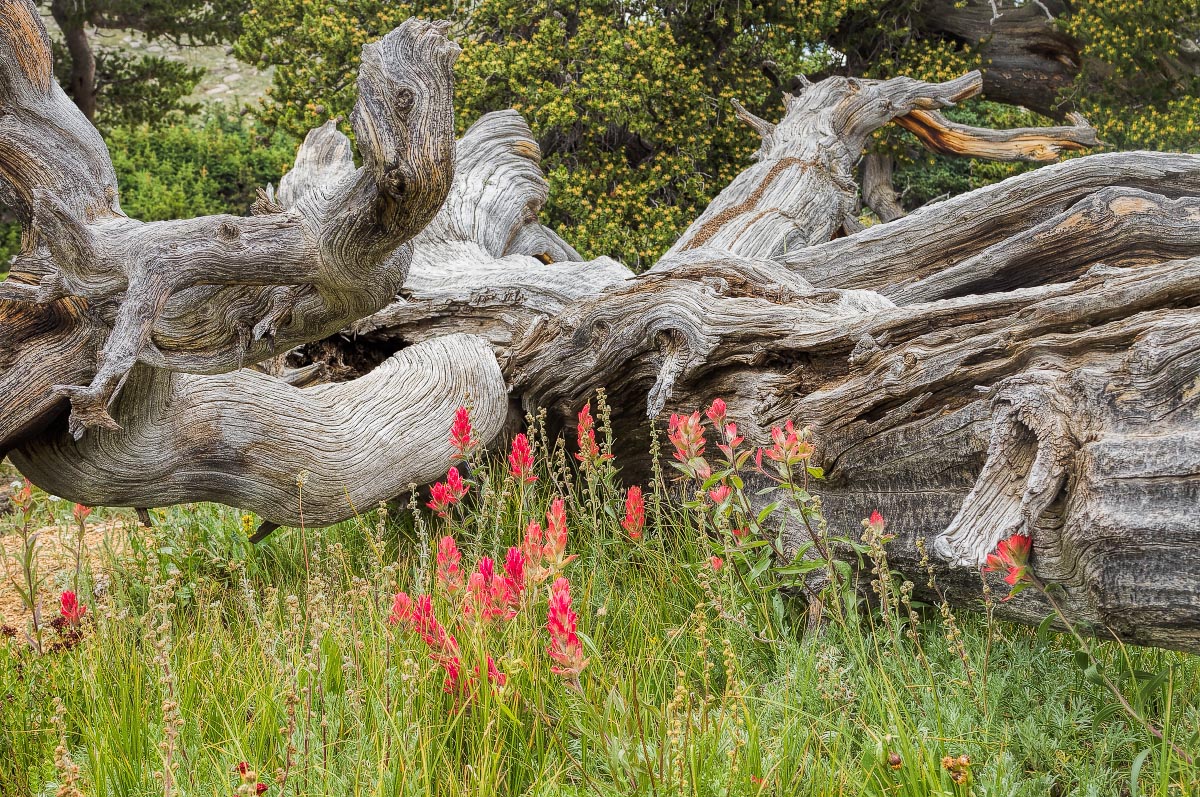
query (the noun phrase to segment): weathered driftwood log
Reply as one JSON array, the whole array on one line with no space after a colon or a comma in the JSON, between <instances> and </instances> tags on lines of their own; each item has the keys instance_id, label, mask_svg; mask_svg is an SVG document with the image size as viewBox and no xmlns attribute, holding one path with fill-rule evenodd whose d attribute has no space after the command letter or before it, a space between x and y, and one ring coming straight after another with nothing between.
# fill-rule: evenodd
<instances>
[{"instance_id":1,"label":"weathered driftwood log","mask_svg":"<svg viewBox=\"0 0 1200 797\"><path fill-rule=\"evenodd\" d=\"M509 401L548 408L562 426L599 386L610 395L627 475L636 475L651 425L722 395L752 443L788 417L813 425L826 474L825 505L835 528L852 529L872 508L883 511L897 535L892 562L916 575L916 540L925 540L953 601L979 596L978 564L1003 534L1032 533L1037 573L1064 585L1067 610L1126 640L1200 650L1200 535L1188 521L1200 485L1200 157L1150 153L1098 154L1039 169L866 229L857 229L855 169L868 135L897 122L934 150L1041 161L1096 142L1086 123L1038 130L984 131L950 123L937 110L980 91L976 73L945 84L836 78L802 87L776 125L738 111L763 138L758 161L722 192L653 269L639 276L607 258L588 262L536 220L547 193L532 136L515 112L488 114L455 145L449 135L449 45L435 27L409 22L365 54L355 128L366 166L355 169L348 140L329 125L311 133L277 195L265 192L254 216L142 225L122 217L102 144L76 124L47 75L45 40L27 2L0 0L27 22L0 28L5 67L0 152L16 152L52 119L58 140L38 165L0 160L5 196L24 215L28 244L0 312L10 358L0 365L4 448L35 481L77 500L128 505L207 499L247 506L276 523L331 522L411 481L434 478L448 462L447 413L469 392L483 437L497 432ZM242 368L337 331L322 344L356 380L299 390L272 374ZM1039 619L1046 608L1028 591L1002 609L1017 619ZM75 436L55 411L53 384L68 385ZM172 245L214 265L209 276L181 261ZM143 274L158 275L149 304L134 287ZM88 165L79 176L62 165L64 151ZM274 260L255 272L254 264L274 237Z\"/></svg>"},{"instance_id":2,"label":"weathered driftwood log","mask_svg":"<svg viewBox=\"0 0 1200 797\"><path fill-rule=\"evenodd\" d=\"M1003 534L1032 532L1038 573L1065 586L1065 604L1077 618L1130 641L1199 649L1200 603L1189 585L1200 575L1195 533L1180 510L1200 498L1200 429L1195 418L1200 366L1193 343L1200 321L1200 261L1171 259L1200 255L1200 157L1118 152L1068 161L929 207L893 222L812 246L794 247L796 229L834 235L847 195L828 189L823 200L785 189L775 165L741 177L708 216L731 227L708 234L726 246L678 247L648 273L633 277L602 262L544 265L522 260L508 268L476 251L466 272L487 276L424 282L421 273L443 274L430 266L415 267L401 301L354 326L359 341L419 341L426 323L444 332L459 323L493 340L513 390L528 406L546 406L564 426L597 387L608 390L628 473L635 474L650 425L672 410L688 411L721 394L749 438L761 442L771 426L791 417L813 424L828 477L821 490L834 528L851 529L872 509L882 509L897 534L892 561L916 576L919 538L934 555L940 580L956 602L980 595L978 565ZM1088 134L1079 126L1050 131L1044 146L1011 149L1039 158ZM1001 608L1011 618L1039 621L1047 609L1029 592ZM755 121L755 128L769 136L779 128ZM738 254L745 250L775 255L757 260ZM765 150L776 165L792 155ZM1019 142L1028 130L1003 133Z\"/></svg>"},{"instance_id":3,"label":"weathered driftwood log","mask_svg":"<svg viewBox=\"0 0 1200 797\"><path fill-rule=\"evenodd\" d=\"M441 208L453 179L454 152L451 67L459 48L444 37L444 26L411 20L363 51L358 100L351 118L364 166L355 168L347 139L329 126L313 132L301 155L301 165L281 185L279 201L265 193L249 218L223 216L155 223L133 221L121 213L112 165L100 136L52 80L49 41L29 0L0 0L0 194L25 224L24 244L10 279L0 284L0 387L4 401L0 448L42 487L77 501L135 507L208 499L244 506L275 522L328 524L446 471L451 451L437 441L460 403L473 403L481 435L498 433L508 401L495 357L483 341L460 335L401 352L369 374L342 385L298 389L269 374L243 368L303 342L324 337L391 302L407 274L412 239Z\"/></svg>"}]
</instances>

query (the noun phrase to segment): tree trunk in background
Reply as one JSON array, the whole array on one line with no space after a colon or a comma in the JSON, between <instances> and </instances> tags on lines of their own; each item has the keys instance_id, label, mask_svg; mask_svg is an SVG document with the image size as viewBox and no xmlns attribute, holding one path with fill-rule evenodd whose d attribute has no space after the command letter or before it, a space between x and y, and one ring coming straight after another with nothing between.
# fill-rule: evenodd
<instances>
[{"instance_id":1,"label":"tree trunk in background","mask_svg":"<svg viewBox=\"0 0 1200 797\"><path fill-rule=\"evenodd\" d=\"M1025 107L1059 120L1067 109L1061 103L1060 94L1072 85L1081 65L1078 44L1049 17L1063 11L1063 3L1053 0L1000 7L986 0L935 0L922 4L919 13L921 24L947 37L970 45L980 57L984 97L993 101Z\"/></svg>"},{"instance_id":2,"label":"tree trunk in background","mask_svg":"<svg viewBox=\"0 0 1200 797\"><path fill-rule=\"evenodd\" d=\"M861 230L855 215L857 162L872 131L895 121L935 151L1041 162L1097 142L1082 119L1057 128L990 131L950 123L938 111L984 88L978 72L943 84L835 78L803 86L776 124L737 110L762 139L757 161L720 194L654 268L640 275L607 258L588 262L536 220L548 192L530 130L514 111L487 114L456 144L452 137L450 65L456 51L436 26L410 21L365 50L353 123L364 166L355 168L349 140L330 124L310 133L278 192L264 191L251 218L218 217L144 224L123 216L104 144L51 80L45 36L29 0L0 0L0 69L0 111L19 111L23 124L0 128L0 186L26 224L26 247L0 292L2 342L0 447L39 485L71 500L128 507L213 499L253 510L272 523L323 525L444 472L452 455L445 433L456 405L471 401L480 437L496 438L508 417L542 407L561 430L599 387L608 390L625 474L645 464L647 435L671 412L692 410L721 395L750 443L761 444L787 418L812 425L827 478L820 488L833 529L852 529L874 508L890 519L893 564L915 577L923 541L953 602L966 605L980 597L979 564L1000 538L1019 531L1033 535L1035 572L1065 586L1063 601L1074 616L1128 641L1200 650L1200 534L1191 520L1200 488L1200 157L1157 153L1106 153L1055 164ZM316 373L249 368L298 347L324 357L341 383L299 387ZM999 610L1015 620L1041 619L1047 609L1028 591Z\"/></svg>"},{"instance_id":3,"label":"tree trunk in background","mask_svg":"<svg viewBox=\"0 0 1200 797\"><path fill-rule=\"evenodd\" d=\"M90 121L94 121L96 110L96 60L85 27L88 20L78 11L85 5L65 0L54 0L50 6L52 16L62 32L70 59L70 66L67 92L85 117Z\"/></svg>"}]
</instances>

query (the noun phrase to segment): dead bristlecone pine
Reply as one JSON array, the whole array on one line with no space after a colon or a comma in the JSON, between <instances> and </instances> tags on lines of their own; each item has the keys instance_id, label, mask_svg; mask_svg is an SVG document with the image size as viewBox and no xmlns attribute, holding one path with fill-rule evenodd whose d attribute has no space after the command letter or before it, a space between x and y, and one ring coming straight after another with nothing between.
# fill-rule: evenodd
<instances>
[{"instance_id":1,"label":"dead bristlecone pine","mask_svg":"<svg viewBox=\"0 0 1200 797\"><path fill-rule=\"evenodd\" d=\"M650 271L638 275L608 257L587 261L535 218L549 191L530 129L514 110L488 114L455 141L451 69L458 51L442 24L411 20L364 49L352 124L360 152L331 122L309 133L277 191L264 190L253 214L146 223L126 217L105 143L53 79L50 43L31 0L0 0L0 199L24 225L23 246L0 290L0 450L36 485L80 504L143 507L211 500L250 510L274 525L326 525L446 474L453 453L446 433L458 406L470 403L476 435L486 444L527 409L546 408L553 428L563 429L597 388L606 388L625 472L646 468L648 431L673 411L690 411L720 394L751 444L787 417L812 425L826 479L819 487L833 529L851 529L873 508L888 517L891 564L919 582L921 541L948 597L968 606L981 597L980 564L1000 539L1021 532L1033 538L1033 567L1042 580L1063 584L1063 608L1093 631L1138 643L1200 651L1200 303L1200 156L1141 152L1095 154L1052 164L905 215L891 187L891 163L861 156L871 133L894 122L938 153L1043 163L1099 143L1084 119L1040 129L984 130L950 122L940 111L982 91L978 72L941 84L915 80L795 79L784 117L774 123L734 109L760 143L755 162L727 186ZM1032 590L996 608L1005 617L1038 622L1048 609ZM280 356L302 346L310 365L284 368ZM858 221L863 200L886 222L865 228Z\"/></svg>"}]
</instances>

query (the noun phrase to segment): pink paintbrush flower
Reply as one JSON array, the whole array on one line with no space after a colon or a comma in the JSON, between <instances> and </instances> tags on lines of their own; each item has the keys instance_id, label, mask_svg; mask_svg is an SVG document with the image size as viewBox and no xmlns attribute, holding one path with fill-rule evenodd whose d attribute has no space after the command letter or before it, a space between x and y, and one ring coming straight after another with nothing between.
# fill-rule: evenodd
<instances>
[{"instance_id":1,"label":"pink paintbrush flower","mask_svg":"<svg viewBox=\"0 0 1200 797\"><path fill-rule=\"evenodd\" d=\"M1033 580L1028 561L1031 550L1031 537L1023 534L1015 534L999 543L996 552L987 556L983 572L1006 571L1005 582L1015 588L1031 584ZM1015 589L1005 601L1017 594Z\"/></svg>"},{"instance_id":2,"label":"pink paintbrush flower","mask_svg":"<svg viewBox=\"0 0 1200 797\"><path fill-rule=\"evenodd\" d=\"M715 427L719 429L724 426L727 410L726 402L720 398L715 398L705 414Z\"/></svg>"},{"instance_id":3,"label":"pink paintbrush flower","mask_svg":"<svg viewBox=\"0 0 1200 797\"><path fill-rule=\"evenodd\" d=\"M60 598L60 611L61 615L70 626L78 626L83 617L87 611L87 606L79 602L75 592L68 590L62 592Z\"/></svg>"},{"instance_id":4,"label":"pink paintbrush flower","mask_svg":"<svg viewBox=\"0 0 1200 797\"><path fill-rule=\"evenodd\" d=\"M436 561L436 580L450 595L463 587L463 575L461 569L461 555L452 536L446 535L439 540Z\"/></svg>"},{"instance_id":5,"label":"pink paintbrush flower","mask_svg":"<svg viewBox=\"0 0 1200 797\"><path fill-rule=\"evenodd\" d=\"M511 449L508 459L510 473L517 482L524 483L531 483L537 480L537 476L533 474L535 462L532 453L530 444L526 435L522 433L515 436L513 440Z\"/></svg>"},{"instance_id":6,"label":"pink paintbrush flower","mask_svg":"<svg viewBox=\"0 0 1200 797\"><path fill-rule=\"evenodd\" d=\"M546 514L547 521L546 538L542 553L543 559L547 561L553 572L560 572L567 564L575 559L576 555L564 556L567 543L567 526L564 500L556 497L552 502L550 508Z\"/></svg>"},{"instance_id":7,"label":"pink paintbrush flower","mask_svg":"<svg viewBox=\"0 0 1200 797\"><path fill-rule=\"evenodd\" d=\"M634 485L628 489L625 502L625 517L621 525L633 540L641 539L645 523L645 501L640 486Z\"/></svg>"},{"instance_id":8,"label":"pink paintbrush flower","mask_svg":"<svg viewBox=\"0 0 1200 797\"><path fill-rule=\"evenodd\" d=\"M464 483L457 469L453 467L448 472L445 482L435 483L430 489L430 495L431 499L428 503L429 508L433 510L441 517L448 517L450 507L457 504L469 489Z\"/></svg>"},{"instance_id":9,"label":"pink paintbrush flower","mask_svg":"<svg viewBox=\"0 0 1200 797\"><path fill-rule=\"evenodd\" d=\"M475 444L469 411L464 407L460 406L456 411L455 417L451 427L450 436L450 443L455 452L455 459L466 460L473 449Z\"/></svg>"},{"instance_id":10,"label":"pink paintbrush flower","mask_svg":"<svg viewBox=\"0 0 1200 797\"><path fill-rule=\"evenodd\" d=\"M555 663L550 671L576 680L588 663L588 659L584 657L581 643L577 633L577 617L572 608L572 601L569 581L561 576L553 583L548 608L546 627L552 641L546 652Z\"/></svg>"}]
</instances>

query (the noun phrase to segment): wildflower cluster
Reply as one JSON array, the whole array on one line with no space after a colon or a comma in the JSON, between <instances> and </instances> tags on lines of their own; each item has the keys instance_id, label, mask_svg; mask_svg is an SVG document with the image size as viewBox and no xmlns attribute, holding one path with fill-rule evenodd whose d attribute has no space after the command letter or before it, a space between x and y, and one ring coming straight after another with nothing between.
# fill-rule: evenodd
<instances>
[{"instance_id":1,"label":"wildflower cluster","mask_svg":"<svg viewBox=\"0 0 1200 797\"><path fill-rule=\"evenodd\" d=\"M545 527L537 520L530 521L519 544L508 547L501 563L489 556L480 556L472 570L464 568L463 556L453 535L445 534L437 542L433 594L412 595L402 591L395 593L388 623L418 637L428 650L429 657L445 671L445 691L470 696L480 679L479 667L468 669L461 639L479 643L479 661L486 661L486 680L496 686L504 686L508 678L489 649L497 643L492 630L511 622L536 601L537 587L552 580L546 626L552 642L548 650L555 672L576 682L586 663L576 629L577 618L571 608L569 581L561 573L577 556L567 554L568 528L565 500L555 497L545 512ZM508 473L518 485L533 483L536 463L528 437L521 433L514 438L507 460ZM444 482L433 485L429 507L443 518L468 490L455 468L450 469ZM467 410L459 408L449 437L456 457L467 459L476 443ZM582 449L589 461L602 462L598 447ZM439 619L435 602L446 607L446 624ZM594 435L583 434L580 440L594 442Z\"/></svg>"},{"instance_id":2,"label":"wildflower cluster","mask_svg":"<svg viewBox=\"0 0 1200 797\"><path fill-rule=\"evenodd\" d=\"M406 592L399 592L395 596L389 622L419 636L428 649L430 658L445 670L445 691L450 692L464 691L472 685L473 679L463 679L462 674L462 662L458 640L436 619L430 595L420 595L414 600ZM489 678L503 686L504 676L498 672L492 677L493 661L489 655Z\"/></svg>"},{"instance_id":3,"label":"wildflower cluster","mask_svg":"<svg viewBox=\"0 0 1200 797\"><path fill-rule=\"evenodd\" d=\"M540 523L531 522L521 545L508 548L501 570L490 556L482 556L464 584L461 554L453 537L448 535L439 539L436 568L436 587L453 606L457 606L456 623L471 625L477 636L486 638L488 626L513 620L529 602L530 590L554 576L558 576L552 587L547 625L552 641L549 652L556 665L552 671L576 679L586 664L576 633L576 615L571 611L568 579L558 575L576 556L565 554L567 531L565 511L562 499L555 499L547 513L547 531L543 532ZM420 637L429 651L430 657L446 671L445 689L449 692L469 692L474 686L476 673L465 676L458 639L435 616L433 596L425 594L414 598L401 590L395 595L388 622ZM507 679L489 652L486 656L488 681L502 687Z\"/></svg>"},{"instance_id":4,"label":"wildflower cluster","mask_svg":"<svg viewBox=\"0 0 1200 797\"><path fill-rule=\"evenodd\" d=\"M730 560L739 574L738 583L749 587L752 594L741 596L741 611L750 616L764 597L771 603L773 616L760 620L759 631L773 637L783 632L797 620L787 604L775 598L781 590L792 589L818 597L809 586L809 572L825 569L827 584L846 593L853 589L850 565L834 557L834 543L862 553L866 548L854 540L828 537L820 500L809 492L809 480L823 478L823 470L812 463L815 451L811 430L788 420L769 430L770 445L750 448L724 401L717 397L704 411L671 415L667 434L673 450L673 465L696 489L697 499L684 504L698 511L715 532L715 550L708 563L716 573ZM759 494L775 494L775 501L753 503L746 491L745 479L752 474L770 485ZM809 539L799 543L789 529L800 530ZM882 526L882 517L877 512L868 523ZM712 435L716 455L706 453Z\"/></svg>"}]
</instances>

